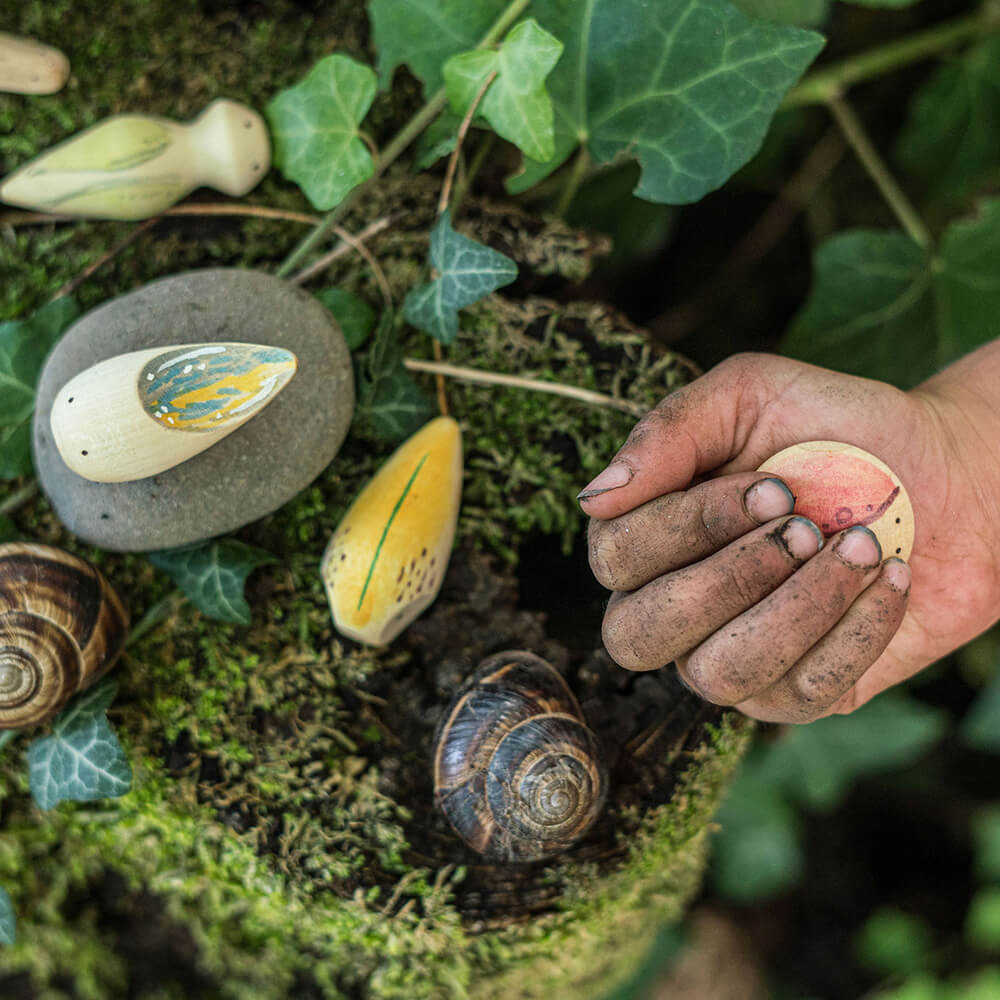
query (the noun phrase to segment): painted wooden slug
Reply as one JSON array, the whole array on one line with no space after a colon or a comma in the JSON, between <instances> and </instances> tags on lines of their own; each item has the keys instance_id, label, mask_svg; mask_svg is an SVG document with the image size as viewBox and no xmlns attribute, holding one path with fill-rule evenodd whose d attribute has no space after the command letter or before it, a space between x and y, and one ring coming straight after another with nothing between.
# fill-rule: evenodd
<instances>
[{"instance_id":1,"label":"painted wooden slug","mask_svg":"<svg viewBox=\"0 0 1000 1000\"><path fill-rule=\"evenodd\" d=\"M490 861L535 861L567 849L591 827L602 809L609 783L602 750L593 732L585 725L580 707L562 676L547 661L525 650L500 652L484 660L456 695L443 718L437 738L434 765L435 800L457 833L471 847Z\"/></svg>"},{"instance_id":2,"label":"painted wooden slug","mask_svg":"<svg viewBox=\"0 0 1000 1000\"><path fill-rule=\"evenodd\" d=\"M55 93L60 90L67 80L70 70L69 60L61 51L32 39L0 32L0 90L14 93L40 95Z\"/></svg>"},{"instance_id":3,"label":"painted wooden slug","mask_svg":"<svg viewBox=\"0 0 1000 1000\"><path fill-rule=\"evenodd\" d=\"M271 402L293 376L298 362L294 354L281 348L239 343L210 343L165 346L119 355L101 362L76 375L58 392L51 408L50 425L55 443L65 464L80 476L98 482L124 482L152 476L185 461L230 434Z\"/></svg>"},{"instance_id":4,"label":"painted wooden slug","mask_svg":"<svg viewBox=\"0 0 1000 1000\"><path fill-rule=\"evenodd\" d=\"M432 603L440 590L451 553L461 497L462 475L461 435L457 422L449 417L439 417L429 422L395 451L353 502L332 537L322 558L321 571L335 627L344 635L371 646L390 643Z\"/></svg>"},{"instance_id":5,"label":"painted wooden slug","mask_svg":"<svg viewBox=\"0 0 1000 1000\"><path fill-rule=\"evenodd\" d=\"M796 498L795 512L810 518L827 537L853 525L865 525L877 536L885 559L894 556L907 560L912 550L915 530L913 510L906 490L894 472L880 459L853 445L831 441L810 441L789 447L768 459L758 470L777 474L788 484Z\"/></svg>"},{"instance_id":6,"label":"painted wooden slug","mask_svg":"<svg viewBox=\"0 0 1000 1000\"><path fill-rule=\"evenodd\" d=\"M237 197L247 193L263 178L270 166L270 140L264 121L253 109L226 99L217 99L193 121L185 125L149 115L125 114L113 116L62 143L9 176L0 186L0 201L42 211L86 217L134 220L147 218L164 210L203 184Z\"/></svg>"},{"instance_id":7,"label":"painted wooden slug","mask_svg":"<svg viewBox=\"0 0 1000 1000\"><path fill-rule=\"evenodd\" d=\"M114 589L97 569L84 560L58 549L36 544L8 543L0 546L0 729L18 729L41 723L56 714L71 696L95 682L111 668L124 644L128 628L128 614Z\"/></svg>"}]
</instances>

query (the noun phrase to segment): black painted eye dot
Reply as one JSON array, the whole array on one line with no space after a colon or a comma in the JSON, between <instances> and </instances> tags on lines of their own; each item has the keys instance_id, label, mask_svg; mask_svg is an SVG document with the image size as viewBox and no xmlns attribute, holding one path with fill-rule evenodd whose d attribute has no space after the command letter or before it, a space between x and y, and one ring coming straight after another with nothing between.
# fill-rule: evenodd
<instances>
[{"instance_id":1,"label":"black painted eye dot","mask_svg":"<svg viewBox=\"0 0 1000 1000\"><path fill-rule=\"evenodd\" d=\"M86 450L82 450L81 453L83 456L87 456L88 455L88 451Z\"/></svg>"},{"instance_id":2,"label":"black painted eye dot","mask_svg":"<svg viewBox=\"0 0 1000 1000\"><path fill-rule=\"evenodd\" d=\"M901 553L901 547L897 547L896 551L896 555L897 554Z\"/></svg>"},{"instance_id":3,"label":"black painted eye dot","mask_svg":"<svg viewBox=\"0 0 1000 1000\"><path fill-rule=\"evenodd\" d=\"M74 401L74 397L69 397L68 401L66 402L71 403Z\"/></svg>"},{"instance_id":4,"label":"black painted eye dot","mask_svg":"<svg viewBox=\"0 0 1000 1000\"><path fill-rule=\"evenodd\" d=\"M895 519L895 523L897 524L901 523L901 519L902 518L898 517Z\"/></svg>"}]
</instances>

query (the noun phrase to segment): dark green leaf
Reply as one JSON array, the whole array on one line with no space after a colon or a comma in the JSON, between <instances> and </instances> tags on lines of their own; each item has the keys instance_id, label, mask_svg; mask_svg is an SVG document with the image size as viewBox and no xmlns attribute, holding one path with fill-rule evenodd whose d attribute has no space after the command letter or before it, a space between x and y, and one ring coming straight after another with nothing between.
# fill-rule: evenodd
<instances>
[{"instance_id":1,"label":"dark green leaf","mask_svg":"<svg viewBox=\"0 0 1000 1000\"><path fill-rule=\"evenodd\" d=\"M420 388L416 384L400 360L398 364L383 373L377 381L366 383L359 397L357 419L368 422L370 433L379 440L394 443L404 440L417 431L433 414L433 407Z\"/></svg>"},{"instance_id":2,"label":"dark green leaf","mask_svg":"<svg viewBox=\"0 0 1000 1000\"><path fill-rule=\"evenodd\" d=\"M233 539L225 538L213 540L187 547L150 553L148 558L155 566L168 574L194 606L207 616L218 620L248 625L251 620L250 608L243 595L246 579L253 570L262 565L277 561L271 554Z\"/></svg>"},{"instance_id":3,"label":"dark green leaf","mask_svg":"<svg viewBox=\"0 0 1000 1000\"><path fill-rule=\"evenodd\" d=\"M491 74L496 73L478 107L478 111L490 124L496 133L518 146L527 156L538 161L545 161L554 156L553 112L552 103L543 83L562 53L562 43L540 27L536 21L529 19L510 30L499 50L483 49L464 52L452 57L443 68L449 100L454 111L462 116L467 113Z\"/></svg>"},{"instance_id":4,"label":"dark green leaf","mask_svg":"<svg viewBox=\"0 0 1000 1000\"><path fill-rule=\"evenodd\" d=\"M885 906L874 911L863 924L855 939L854 951L863 965L879 976L905 976L925 967L933 944L933 935L931 929L923 920L893 907Z\"/></svg>"},{"instance_id":5,"label":"dark green leaf","mask_svg":"<svg viewBox=\"0 0 1000 1000\"><path fill-rule=\"evenodd\" d=\"M981 881L1000 882L1000 805L990 805L982 808L975 813L970 824L973 842L976 874Z\"/></svg>"},{"instance_id":6,"label":"dark green leaf","mask_svg":"<svg viewBox=\"0 0 1000 1000\"><path fill-rule=\"evenodd\" d=\"M536 0L531 11L542 26L565 44L565 52L546 82L555 106L555 156L542 166L530 165L508 185L515 191L526 190L564 162L585 135L590 156L598 163L610 161L623 152L638 158L643 172L635 193L646 200L676 204L694 202L721 185L758 151L780 101L823 46L823 37L802 29L751 19L724 0L687 0L651 5L642 0L596 0L588 4L567 4L557 0Z\"/></svg>"},{"instance_id":7,"label":"dark green leaf","mask_svg":"<svg viewBox=\"0 0 1000 1000\"><path fill-rule=\"evenodd\" d=\"M804 872L804 857L797 818L793 809L784 801L775 787L757 777L751 768L744 768L736 777L716 817L719 829L713 839L711 870L713 885L720 894L736 902L747 904L771 897L795 885Z\"/></svg>"},{"instance_id":8,"label":"dark green leaf","mask_svg":"<svg viewBox=\"0 0 1000 1000\"><path fill-rule=\"evenodd\" d=\"M41 809L49 809L63 801L90 801L127 794L131 786L132 774L130 766L105 714L116 693L116 685L110 678L75 697L53 722L51 735L33 741L28 749L29 782L33 797Z\"/></svg>"},{"instance_id":9,"label":"dark green leaf","mask_svg":"<svg viewBox=\"0 0 1000 1000\"><path fill-rule=\"evenodd\" d=\"M980 889L972 898L966 918L965 937L974 947L987 952L1000 953L1000 887L992 886Z\"/></svg>"},{"instance_id":10,"label":"dark green leaf","mask_svg":"<svg viewBox=\"0 0 1000 1000\"><path fill-rule=\"evenodd\" d=\"M899 692L891 691L881 695L850 715L828 717L806 725L790 727L783 738L768 746L762 755L756 772L758 779L809 808L828 809L837 804L859 778L913 763L941 739L947 727L946 713L925 705Z\"/></svg>"},{"instance_id":11,"label":"dark green leaf","mask_svg":"<svg viewBox=\"0 0 1000 1000\"><path fill-rule=\"evenodd\" d=\"M10 479L30 473L32 468L30 447L31 423L34 408L35 388L43 361L63 331L78 314L78 307L72 297L64 296L47 304L26 319L0 323L0 479Z\"/></svg>"},{"instance_id":12,"label":"dark green leaf","mask_svg":"<svg viewBox=\"0 0 1000 1000\"><path fill-rule=\"evenodd\" d=\"M587 4L553 0L533 0L531 14L545 30L564 44L564 53L545 83L555 108L555 154L545 164L531 164L508 185L515 191L525 191L562 164L585 136L591 157L603 163L623 152L638 158L643 172L635 194L652 201L688 204L716 188L756 153L781 100L822 47L823 37L802 29L750 19L725 0L679 0L651 5L645 0L594 0ZM398 63L406 61L430 94L441 86L441 66L452 56L475 46L505 6L504 2L449 0L370 0L383 83Z\"/></svg>"},{"instance_id":13,"label":"dark green leaf","mask_svg":"<svg viewBox=\"0 0 1000 1000\"><path fill-rule=\"evenodd\" d=\"M899 138L897 155L904 167L936 195L963 196L973 184L989 175L1000 176L1000 38L992 38L970 49L960 56L946 62L914 96L910 104L907 122Z\"/></svg>"},{"instance_id":14,"label":"dark green leaf","mask_svg":"<svg viewBox=\"0 0 1000 1000\"><path fill-rule=\"evenodd\" d=\"M991 753L1000 753L1000 671L998 671L986 686L981 689L960 723L959 735L963 744L974 749Z\"/></svg>"},{"instance_id":15,"label":"dark green leaf","mask_svg":"<svg viewBox=\"0 0 1000 1000\"><path fill-rule=\"evenodd\" d=\"M793 24L806 27L813 27L824 23L829 15L832 0L733 0L734 4L750 16L787 24Z\"/></svg>"},{"instance_id":16,"label":"dark green leaf","mask_svg":"<svg viewBox=\"0 0 1000 1000\"><path fill-rule=\"evenodd\" d=\"M477 301L496 289L512 282L517 276L517 268L513 261L502 254L457 233L450 225L450 214L446 209L431 234L430 261L438 276L428 284L411 289L404 302L404 311L407 321L448 345L454 340L458 330L458 310Z\"/></svg>"},{"instance_id":17,"label":"dark green leaf","mask_svg":"<svg viewBox=\"0 0 1000 1000\"><path fill-rule=\"evenodd\" d=\"M393 314L387 310L380 320L374 339L363 366L359 366L357 402L353 426L363 434L381 441L396 443L410 436L424 424L433 413L433 407L405 368L398 342L398 328Z\"/></svg>"},{"instance_id":18,"label":"dark green leaf","mask_svg":"<svg viewBox=\"0 0 1000 1000\"><path fill-rule=\"evenodd\" d=\"M442 157L451 154L457 145L457 134L461 124L461 117L446 109L422 134L416 145L414 165L416 169L421 170L428 168Z\"/></svg>"},{"instance_id":19,"label":"dark green leaf","mask_svg":"<svg viewBox=\"0 0 1000 1000\"><path fill-rule=\"evenodd\" d=\"M442 66L449 57L476 46L505 7L508 0L369 0L368 6L376 46L379 81L382 87L387 87L396 66L405 63L424 84L425 94L430 95L443 85Z\"/></svg>"},{"instance_id":20,"label":"dark green leaf","mask_svg":"<svg viewBox=\"0 0 1000 1000\"><path fill-rule=\"evenodd\" d=\"M317 293L316 297L325 308L334 316L344 335L349 349L353 351L364 343L374 326L376 315L375 310L363 300L343 289L332 288Z\"/></svg>"},{"instance_id":21,"label":"dark green leaf","mask_svg":"<svg viewBox=\"0 0 1000 1000\"><path fill-rule=\"evenodd\" d=\"M16 939L16 918L11 900L6 890L0 887L0 944L13 945Z\"/></svg>"},{"instance_id":22,"label":"dark green leaf","mask_svg":"<svg viewBox=\"0 0 1000 1000\"><path fill-rule=\"evenodd\" d=\"M1000 335L1000 272L996 267L1000 246L1000 198L983 202L976 218L953 223L944 234L938 254L931 256L899 233L862 230L839 234L826 242L816 253L814 288L783 342L783 351L802 360L910 388L951 361Z\"/></svg>"},{"instance_id":23,"label":"dark green leaf","mask_svg":"<svg viewBox=\"0 0 1000 1000\"><path fill-rule=\"evenodd\" d=\"M369 150L359 136L358 126L367 113L376 92L376 76L370 68L343 55L334 54L319 61L300 83L279 93L266 108L275 148L274 161L283 174L300 186L315 208L325 211L340 203L353 188L373 175L374 167Z\"/></svg>"},{"instance_id":24,"label":"dark green leaf","mask_svg":"<svg viewBox=\"0 0 1000 1000\"><path fill-rule=\"evenodd\" d=\"M14 522L8 516L0 516L0 543L10 542L18 539L20 534Z\"/></svg>"}]
</instances>

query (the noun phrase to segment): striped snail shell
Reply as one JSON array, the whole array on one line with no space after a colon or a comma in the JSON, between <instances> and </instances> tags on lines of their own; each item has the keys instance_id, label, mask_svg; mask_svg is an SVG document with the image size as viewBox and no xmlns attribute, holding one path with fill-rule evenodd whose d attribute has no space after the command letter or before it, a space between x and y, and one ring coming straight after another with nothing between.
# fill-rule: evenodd
<instances>
[{"instance_id":1,"label":"striped snail shell","mask_svg":"<svg viewBox=\"0 0 1000 1000\"><path fill-rule=\"evenodd\" d=\"M567 849L589 829L601 811L609 782L600 743L584 722L580 706L561 675L549 663L528 651L501 651L483 661L456 696L445 715L437 739L434 766L435 799L456 831L468 845L491 861L535 861Z\"/></svg>"},{"instance_id":2,"label":"striped snail shell","mask_svg":"<svg viewBox=\"0 0 1000 1000\"><path fill-rule=\"evenodd\" d=\"M61 550L37 544L8 543L0 546L0 729L18 729L41 723L56 714L71 696L96 681L112 666L122 648L128 627L128 615L116 593L100 572L86 561Z\"/></svg>"}]
</instances>

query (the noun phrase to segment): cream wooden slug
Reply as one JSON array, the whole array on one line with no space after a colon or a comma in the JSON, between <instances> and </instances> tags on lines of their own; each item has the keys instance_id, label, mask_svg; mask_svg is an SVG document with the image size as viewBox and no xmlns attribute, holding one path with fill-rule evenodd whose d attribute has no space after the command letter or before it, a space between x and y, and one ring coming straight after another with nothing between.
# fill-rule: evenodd
<instances>
[{"instance_id":1,"label":"cream wooden slug","mask_svg":"<svg viewBox=\"0 0 1000 1000\"><path fill-rule=\"evenodd\" d=\"M321 569L335 627L344 635L372 646L391 642L431 604L440 589L451 552L460 503L462 476L461 436L458 424L451 417L440 417L430 422L398 448L353 502L327 546Z\"/></svg>"},{"instance_id":2,"label":"cream wooden slug","mask_svg":"<svg viewBox=\"0 0 1000 1000\"><path fill-rule=\"evenodd\" d=\"M55 397L50 416L51 432L62 459L75 473L96 482L123 482L152 476L197 455L238 428L269 403L294 375L298 361L293 353L280 348L239 343L214 343L164 346L112 357L87 369L70 380Z\"/></svg>"},{"instance_id":3,"label":"cream wooden slug","mask_svg":"<svg viewBox=\"0 0 1000 1000\"><path fill-rule=\"evenodd\" d=\"M0 201L42 211L87 217L133 220L148 218L169 207L199 186L206 185L237 197L251 190L270 168L270 140L264 121L253 109L226 99L217 99L191 123L180 124L154 116L131 114L116 115L69 139L10 175L0 186Z\"/></svg>"},{"instance_id":4,"label":"cream wooden slug","mask_svg":"<svg viewBox=\"0 0 1000 1000\"><path fill-rule=\"evenodd\" d=\"M70 66L68 59L61 51L32 39L0 32L0 91L36 95L52 94L60 90L69 76Z\"/></svg>"}]
</instances>

